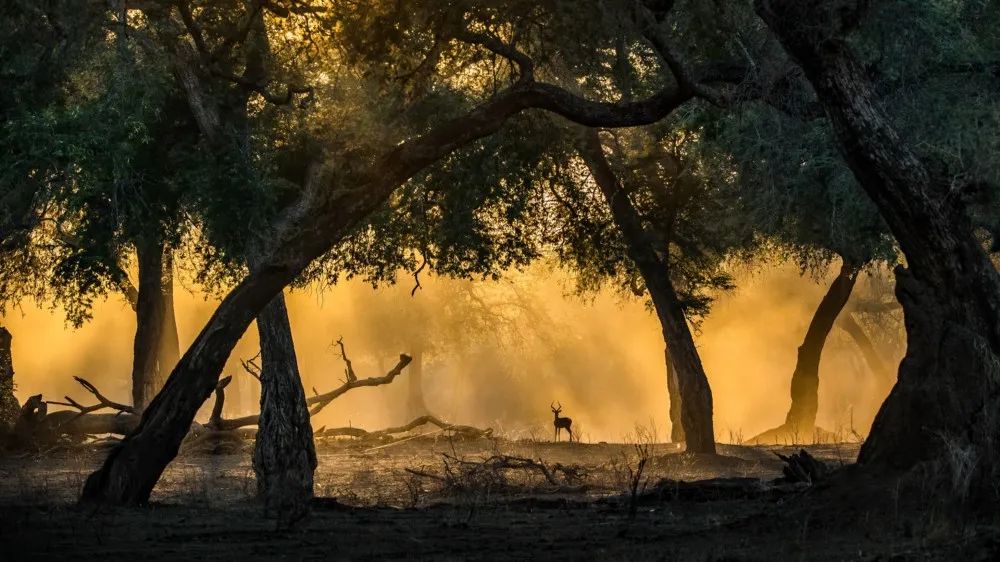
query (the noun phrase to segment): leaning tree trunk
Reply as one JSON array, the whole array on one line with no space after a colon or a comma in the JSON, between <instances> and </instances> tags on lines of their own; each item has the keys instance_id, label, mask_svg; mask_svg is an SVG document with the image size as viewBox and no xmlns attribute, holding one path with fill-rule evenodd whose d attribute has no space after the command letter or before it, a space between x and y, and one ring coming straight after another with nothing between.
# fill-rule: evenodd
<instances>
[{"instance_id":1,"label":"leaning tree trunk","mask_svg":"<svg viewBox=\"0 0 1000 562\"><path fill-rule=\"evenodd\" d=\"M407 403L406 408L409 413L409 417L413 418L427 414L428 410L426 405L424 396L423 373L423 353L421 347L418 345L414 347L412 355L412 361L409 368L408 379Z\"/></svg>"},{"instance_id":2,"label":"leaning tree trunk","mask_svg":"<svg viewBox=\"0 0 1000 562\"><path fill-rule=\"evenodd\" d=\"M833 125L841 149L856 178L875 203L906 256L907 267L896 267L896 295L904 310L908 344L895 387L881 407L857 462L872 469L905 469L925 460L942 459L950 440L975 448L983 466L996 464L995 435L1000 406L1000 277L974 234L969 215L947 178L932 177L927 167L900 136L877 100L864 67L856 58L844 35L860 22L867 2L804 0L757 0L755 8L810 80Z\"/></svg>"},{"instance_id":3,"label":"leaning tree trunk","mask_svg":"<svg viewBox=\"0 0 1000 562\"><path fill-rule=\"evenodd\" d=\"M266 515L276 517L283 526L290 525L307 513L309 502L313 496L313 477L317 462L310 419L300 375L284 295L280 293L261 311L257 318L262 360L260 414L253 458L253 465L257 480L258 498L263 502Z\"/></svg>"},{"instance_id":4,"label":"leaning tree trunk","mask_svg":"<svg viewBox=\"0 0 1000 562\"><path fill-rule=\"evenodd\" d=\"M163 335L166 311L163 298L163 247L159 242L141 241L136 244L138 267L138 293L135 310L136 314L136 329L133 348L132 389L133 405L138 412L142 411L160 388L160 383L157 379L160 345Z\"/></svg>"},{"instance_id":5,"label":"leaning tree trunk","mask_svg":"<svg viewBox=\"0 0 1000 562\"><path fill-rule=\"evenodd\" d=\"M665 361L667 373L667 380L669 404L669 418L671 425L671 442L676 443L680 443L685 441L683 426L681 415L681 399L678 379L676 371L673 367L670 357L669 351L665 347Z\"/></svg>"},{"instance_id":6,"label":"leaning tree trunk","mask_svg":"<svg viewBox=\"0 0 1000 562\"><path fill-rule=\"evenodd\" d=\"M14 394L14 373L11 348L12 340L12 334L5 328L0 325L0 434L12 429L18 418L21 407Z\"/></svg>"},{"instance_id":7,"label":"leaning tree trunk","mask_svg":"<svg viewBox=\"0 0 1000 562\"><path fill-rule=\"evenodd\" d=\"M819 370L822 353L831 330L836 320L846 305L855 285L859 269L856 265L845 259L837 276L820 302L810 322L804 339L797 352L797 360L791 381L791 405L782 428L792 435L806 436L812 434L815 428L818 403Z\"/></svg>"},{"instance_id":8,"label":"leaning tree trunk","mask_svg":"<svg viewBox=\"0 0 1000 562\"><path fill-rule=\"evenodd\" d=\"M195 340L182 357L162 390L148 405L137 428L111 450L102 468L87 477L80 501L128 505L141 505L146 503L163 470L175 456L198 410L214 390L221 372L232 350L256 315L305 267L305 262L290 264L286 262L279 265L272 263L249 275L226 296Z\"/></svg>"},{"instance_id":9,"label":"leaning tree trunk","mask_svg":"<svg viewBox=\"0 0 1000 562\"><path fill-rule=\"evenodd\" d=\"M668 264L660 258L643 229L640 217L607 161L597 131L592 129L584 132L578 151L593 176L607 203L617 226L627 243L629 255L638 268L653 302L667 348L665 359L676 373L680 400L681 419L687 452L715 454L712 393L681 303L669 277Z\"/></svg>"}]
</instances>

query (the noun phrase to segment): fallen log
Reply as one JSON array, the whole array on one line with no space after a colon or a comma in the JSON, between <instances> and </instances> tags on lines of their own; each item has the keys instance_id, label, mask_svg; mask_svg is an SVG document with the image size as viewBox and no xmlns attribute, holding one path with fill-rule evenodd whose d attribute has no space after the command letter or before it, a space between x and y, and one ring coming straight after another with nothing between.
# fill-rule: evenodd
<instances>
[{"instance_id":1,"label":"fallen log","mask_svg":"<svg viewBox=\"0 0 1000 562\"><path fill-rule=\"evenodd\" d=\"M334 428L323 428L313 434L317 437L332 437L345 436L375 439L386 437L408 432L418 427L426 425L433 425L454 435L469 438L477 438L488 437L492 435L492 428L481 429L472 426L452 424L443 421L431 414L418 417L404 425L370 432L359 428L350 427Z\"/></svg>"},{"instance_id":2,"label":"fallen log","mask_svg":"<svg viewBox=\"0 0 1000 562\"><path fill-rule=\"evenodd\" d=\"M786 463L782 470L784 476L781 480L788 483L802 483L813 484L826 478L830 474L830 469L826 464L812 456L805 449L800 449L799 453L795 453L786 456L776 452L774 454Z\"/></svg>"},{"instance_id":3,"label":"fallen log","mask_svg":"<svg viewBox=\"0 0 1000 562\"><path fill-rule=\"evenodd\" d=\"M93 384L81 377L73 377L97 401L87 406L67 395L63 401L44 401L41 394L30 397L21 408L6 441L18 448L46 449L62 439L78 442L95 435L127 435L139 425L140 418L132 406L109 399ZM225 376L217 383L212 411L206 424L193 424L185 443L185 448L234 440L251 438L256 434L250 427L258 425L259 415L255 414L231 419L224 418L225 389L233 380L232 376ZM316 415L337 398L354 389L389 384L402 373L412 360L410 356L401 354L396 365L384 375L360 379L356 375L341 338L336 341L346 366L345 379L341 385L331 391L320 394L314 390L315 395L306 400L311 407L310 415ZM432 416L424 416L404 426L373 432L352 428L326 429L326 436L342 435L355 437L384 436L405 432L418 426L430 423L459 435L479 436L488 435L491 430L448 424ZM259 381L264 374L253 358L241 362L246 372ZM48 412L48 405L64 406L70 409ZM114 413L100 412L113 409Z\"/></svg>"}]
</instances>

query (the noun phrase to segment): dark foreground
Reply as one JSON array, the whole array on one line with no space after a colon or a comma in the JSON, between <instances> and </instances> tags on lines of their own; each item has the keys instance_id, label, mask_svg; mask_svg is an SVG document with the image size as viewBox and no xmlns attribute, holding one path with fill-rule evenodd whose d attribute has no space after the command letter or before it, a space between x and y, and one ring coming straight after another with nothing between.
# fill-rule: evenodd
<instances>
[{"instance_id":1,"label":"dark foreground","mask_svg":"<svg viewBox=\"0 0 1000 562\"><path fill-rule=\"evenodd\" d=\"M293 530L278 530L274 521L263 518L251 500L254 485L247 452L240 447L188 452L170 467L147 509L99 509L74 507L73 500L87 473L99 463L103 453L90 449L0 458L0 559L259 559L456 559L809 560L993 560L1000 552L1000 529L995 525L959 520L953 510L913 508L886 490L853 495L867 499L845 501L832 491L802 486L772 486L767 482L780 475L781 463L770 451L790 452L788 447L722 447L723 459L686 458L672 445L650 445L645 453L631 445L559 444L489 440L463 442L422 438L390 445L336 442L321 446L316 503L311 517ZM570 480L557 473L553 482L531 469L484 470L481 459L517 456L573 468ZM856 444L806 447L834 467L854 459ZM644 454L648 461L636 501L629 500L629 471ZM705 485L660 484L663 478L682 480L716 479Z\"/></svg>"}]
</instances>

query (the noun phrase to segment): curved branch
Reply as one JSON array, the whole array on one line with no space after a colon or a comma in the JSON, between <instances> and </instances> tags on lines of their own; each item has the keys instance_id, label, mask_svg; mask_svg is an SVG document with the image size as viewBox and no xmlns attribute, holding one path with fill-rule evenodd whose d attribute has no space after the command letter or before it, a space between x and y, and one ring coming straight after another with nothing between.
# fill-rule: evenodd
<instances>
[{"instance_id":1,"label":"curved branch","mask_svg":"<svg viewBox=\"0 0 1000 562\"><path fill-rule=\"evenodd\" d=\"M307 398L307 404L312 406L309 415L314 416L336 398L353 389L362 387L377 386L391 383L413 359L407 354L400 354L398 363L391 370L381 377L372 377L364 379L349 380L339 387L329 392L311 397Z\"/></svg>"}]
</instances>

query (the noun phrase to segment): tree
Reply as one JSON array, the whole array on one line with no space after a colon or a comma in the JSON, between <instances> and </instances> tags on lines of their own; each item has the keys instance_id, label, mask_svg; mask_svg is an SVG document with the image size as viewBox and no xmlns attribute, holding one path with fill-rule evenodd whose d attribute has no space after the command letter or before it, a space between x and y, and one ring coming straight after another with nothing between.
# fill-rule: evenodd
<instances>
[{"instance_id":1,"label":"tree","mask_svg":"<svg viewBox=\"0 0 1000 562\"><path fill-rule=\"evenodd\" d=\"M725 203L725 184L712 183L683 140L685 134L678 129L666 134L661 128L658 135L640 136L632 144L639 144L644 150L630 158L619 148L617 173L608 160L597 131L587 131L578 145L578 151L611 214L614 225L624 243L624 253L638 272L642 286L652 302L663 331L669 388L675 384L671 377L676 376L676 394L671 394L671 411L679 401L680 421L688 452L715 454L715 442L711 391L688 322L706 312L710 299L703 291L730 288L731 281L718 267L729 246L741 241L738 231L728 222L720 220ZM604 245L604 260L623 259L607 251L608 246ZM641 213L634 201L643 204Z\"/></svg>"},{"instance_id":2,"label":"tree","mask_svg":"<svg viewBox=\"0 0 1000 562\"><path fill-rule=\"evenodd\" d=\"M395 13L395 6L378 6L389 14L369 11L355 12L352 3L331 7L343 21L360 25L335 25L321 20L327 30L350 30L354 39L370 36L365 22L388 23L394 40L419 42L405 53L420 53L411 59L419 66L427 52L440 61L440 49L447 45L450 62L469 61L462 56L486 51L511 63L499 82L462 92L459 83L451 93L468 100L437 108L414 128L404 127L356 137L342 136L339 144L333 130L322 131L322 145L304 145L308 150L284 150L291 174L284 175L297 189L274 223L272 233L256 267L230 291L146 411L138 428L111 451L103 467L88 478L81 499L85 501L132 504L145 502L165 466L172 460L196 410L212 391L227 356L254 316L313 261L358 226L368 215L386 203L395 190L420 171L459 148L494 133L511 117L530 108L545 109L589 126L631 126L655 122L695 95L689 84L668 84L643 101L616 103L589 100L555 84L535 80L537 62L499 38L489 18L526 12L488 8L467 11L467 18L479 20L486 33L448 19L443 25L399 35L400 19L420 12ZM198 88L203 79L215 85L240 83L241 79L190 58L202 38L197 25L191 25L182 5L180 9L149 7L145 12L149 20L173 31L165 35L175 60L175 68L202 131L215 125L215 117L203 103L205 91ZM395 79L367 86L383 88L349 98L358 105L336 112L348 121L366 116L361 109L374 98L381 103L376 115L384 113L403 92ZM348 85L358 89L364 82L355 81L349 72L350 56L323 61L323 76L337 76L325 96L316 95L314 110L333 110L319 100ZM317 23L312 10L270 2L250 5L251 10L266 10L268 18L290 23ZM244 26L239 26L219 43L226 49L239 40ZM272 96L266 84L250 83L259 96ZM279 35L292 47L300 43L295 32ZM392 122L403 125L404 110ZM348 128L343 135L359 133ZM339 43L349 50L349 41Z\"/></svg>"},{"instance_id":3,"label":"tree","mask_svg":"<svg viewBox=\"0 0 1000 562\"><path fill-rule=\"evenodd\" d=\"M120 291L137 315L133 368L133 402L140 410L158 389L180 354L173 308L173 251L184 225L181 201L184 187L174 172L190 135L176 97L165 83L158 60L139 56L123 38L121 13L110 28L119 31L114 41L95 41L76 32L94 32L99 21L88 9L76 14L50 13L42 19L57 36L21 46L28 53L41 46L64 52L57 65L61 75L46 82L48 90L76 90L78 95L45 95L23 104L5 120L3 134L10 147L5 179L11 188L5 195L13 212L5 219L4 266L0 271L0 303L6 305L27 297L65 304L72 324L79 325L88 319L93 300ZM132 285L126 270L134 252L139 286ZM66 40L58 31L65 27L80 28ZM15 9L31 14L32 8L15 4Z\"/></svg>"},{"instance_id":4,"label":"tree","mask_svg":"<svg viewBox=\"0 0 1000 562\"><path fill-rule=\"evenodd\" d=\"M832 3L759 0L754 7L805 74L835 129L838 145L855 176L876 205L902 249L908 265L896 267L896 293L905 313L908 344L895 387L882 407L858 458L861 465L875 469L907 469L922 461L940 458L945 446L942 436L960 438L987 457L995 457L991 436L998 409L996 385L1000 355L1000 277L975 232L967 198L983 195L983 178L962 178L956 185L946 163L930 154L916 152L886 113L847 35L861 24L868 13L866 2L841 1ZM956 5L965 22L995 14L988 6Z\"/></svg>"},{"instance_id":5,"label":"tree","mask_svg":"<svg viewBox=\"0 0 1000 562\"><path fill-rule=\"evenodd\" d=\"M706 144L719 158L730 162L735 172L741 195L743 217L762 243L757 246L764 254L743 256L749 261L774 257L795 260L803 273L825 273L836 259L840 261L839 270L814 312L797 354L797 359L791 380L791 404L784 423L755 437L750 441L762 443L787 442L816 437L820 361L825 344L837 319L847 305L858 277L864 269L897 261L895 244L884 223L837 153L832 133L827 122L804 110L810 100L800 92L794 90L783 97L780 103L753 99L725 113L717 112L706 116ZM760 137L760 130L781 130L780 138Z\"/></svg>"}]
</instances>

